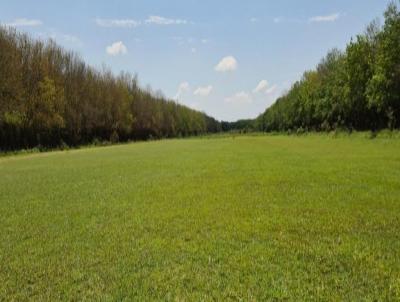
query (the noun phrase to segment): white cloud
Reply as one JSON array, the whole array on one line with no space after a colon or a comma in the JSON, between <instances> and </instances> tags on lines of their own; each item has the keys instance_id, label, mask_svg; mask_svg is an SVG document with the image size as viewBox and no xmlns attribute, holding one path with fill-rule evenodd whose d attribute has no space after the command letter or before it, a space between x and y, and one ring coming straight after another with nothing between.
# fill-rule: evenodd
<instances>
[{"instance_id":1,"label":"white cloud","mask_svg":"<svg viewBox=\"0 0 400 302\"><path fill-rule=\"evenodd\" d=\"M200 87L199 87L195 90L193 94L197 96L201 96L204 97L209 96L213 89L213 86L209 85L210 86Z\"/></svg>"},{"instance_id":2,"label":"white cloud","mask_svg":"<svg viewBox=\"0 0 400 302\"><path fill-rule=\"evenodd\" d=\"M169 19L164 17L158 16L150 16L146 19L145 23L147 24L164 25L181 25L188 24L188 22L187 20L179 19Z\"/></svg>"},{"instance_id":3,"label":"white cloud","mask_svg":"<svg viewBox=\"0 0 400 302\"><path fill-rule=\"evenodd\" d=\"M129 28L133 28L137 27L141 25L141 23L142 22L131 19L103 19L97 18L95 21L98 26L103 27L112 27Z\"/></svg>"},{"instance_id":4,"label":"white cloud","mask_svg":"<svg viewBox=\"0 0 400 302\"><path fill-rule=\"evenodd\" d=\"M96 18L95 21L98 26L103 27L110 27L131 28L135 28L141 26L144 22L145 24L162 25L182 25L189 24L189 21L182 19L171 19L160 16L151 15L146 20L142 21L131 19L106 19Z\"/></svg>"},{"instance_id":5,"label":"white cloud","mask_svg":"<svg viewBox=\"0 0 400 302\"><path fill-rule=\"evenodd\" d=\"M264 80L261 80L257 86L253 91L254 93L258 93L262 91L265 91L267 89L268 85L268 81Z\"/></svg>"},{"instance_id":6,"label":"white cloud","mask_svg":"<svg viewBox=\"0 0 400 302\"><path fill-rule=\"evenodd\" d=\"M64 44L68 44L68 46L76 46L80 47L83 46L83 42L76 36L70 34L66 34L55 30L54 29L50 29L48 30L40 31L34 33L34 36L41 40L46 40L51 39L58 42L59 43Z\"/></svg>"},{"instance_id":7,"label":"white cloud","mask_svg":"<svg viewBox=\"0 0 400 302\"><path fill-rule=\"evenodd\" d=\"M183 94L189 91L190 91L190 86L188 82L184 82L180 83L180 84L178 88L178 90L174 98L174 99L179 100Z\"/></svg>"},{"instance_id":8,"label":"white cloud","mask_svg":"<svg viewBox=\"0 0 400 302\"><path fill-rule=\"evenodd\" d=\"M297 24L303 24L307 21L306 20L299 18L293 18L281 17L282 16L273 18L273 22L276 24L286 23Z\"/></svg>"},{"instance_id":9,"label":"white cloud","mask_svg":"<svg viewBox=\"0 0 400 302\"><path fill-rule=\"evenodd\" d=\"M39 26L43 24L44 23L40 20L34 19L18 18L13 21L4 25L8 26L13 27L32 26Z\"/></svg>"},{"instance_id":10,"label":"white cloud","mask_svg":"<svg viewBox=\"0 0 400 302\"><path fill-rule=\"evenodd\" d=\"M226 56L228 57L224 57L215 67L215 70L219 72L224 72L233 71L237 69L237 60L232 56Z\"/></svg>"},{"instance_id":11,"label":"white cloud","mask_svg":"<svg viewBox=\"0 0 400 302\"><path fill-rule=\"evenodd\" d=\"M277 85L275 85L271 86L272 87L266 89L265 92L267 95L271 95L275 93L276 92L278 87Z\"/></svg>"},{"instance_id":12,"label":"white cloud","mask_svg":"<svg viewBox=\"0 0 400 302\"><path fill-rule=\"evenodd\" d=\"M122 41L117 41L119 42L116 42L111 45L106 47L106 50L107 54L114 56L122 54L126 54L128 52L127 48L123 43Z\"/></svg>"},{"instance_id":13,"label":"white cloud","mask_svg":"<svg viewBox=\"0 0 400 302\"><path fill-rule=\"evenodd\" d=\"M316 16L309 19L309 22L314 22L312 23L319 22L333 22L339 19L341 15L340 13L334 13L334 14L323 16Z\"/></svg>"},{"instance_id":14,"label":"white cloud","mask_svg":"<svg viewBox=\"0 0 400 302\"><path fill-rule=\"evenodd\" d=\"M191 52L194 53L198 52L197 51L197 49L195 48L191 48Z\"/></svg>"},{"instance_id":15,"label":"white cloud","mask_svg":"<svg viewBox=\"0 0 400 302\"><path fill-rule=\"evenodd\" d=\"M252 17L250 20L251 23L257 23L259 21L258 18Z\"/></svg>"},{"instance_id":16,"label":"white cloud","mask_svg":"<svg viewBox=\"0 0 400 302\"><path fill-rule=\"evenodd\" d=\"M267 80L261 80L257 86L253 91L254 94L262 92L266 94L266 95L270 95L274 94L277 90L277 85L275 85L269 86L269 84Z\"/></svg>"},{"instance_id":17,"label":"white cloud","mask_svg":"<svg viewBox=\"0 0 400 302\"><path fill-rule=\"evenodd\" d=\"M248 104L252 103L252 99L251 95L243 91L241 91L232 96L225 98L225 102L227 103L236 104Z\"/></svg>"},{"instance_id":18,"label":"white cloud","mask_svg":"<svg viewBox=\"0 0 400 302\"><path fill-rule=\"evenodd\" d=\"M206 39L202 39L201 42L203 44L207 44L208 42L208 40Z\"/></svg>"}]
</instances>

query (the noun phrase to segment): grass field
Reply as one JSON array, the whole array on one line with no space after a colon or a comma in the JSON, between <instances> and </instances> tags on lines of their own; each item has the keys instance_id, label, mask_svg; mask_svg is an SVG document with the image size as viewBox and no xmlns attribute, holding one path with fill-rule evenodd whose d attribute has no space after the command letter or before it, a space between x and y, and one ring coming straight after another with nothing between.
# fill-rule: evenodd
<instances>
[{"instance_id":1,"label":"grass field","mask_svg":"<svg viewBox=\"0 0 400 302\"><path fill-rule=\"evenodd\" d=\"M99 300L245 300L385 301L400 300L400 139L368 139L361 137L332 138L321 134L302 137L274 136L172 140L0 158L0 300Z\"/></svg>"}]
</instances>

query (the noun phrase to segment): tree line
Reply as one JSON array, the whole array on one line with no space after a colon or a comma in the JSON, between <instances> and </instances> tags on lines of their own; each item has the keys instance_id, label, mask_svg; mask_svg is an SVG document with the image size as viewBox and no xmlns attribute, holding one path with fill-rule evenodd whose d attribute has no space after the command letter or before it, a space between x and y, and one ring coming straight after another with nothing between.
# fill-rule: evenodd
<instances>
[{"instance_id":1,"label":"tree line","mask_svg":"<svg viewBox=\"0 0 400 302\"><path fill-rule=\"evenodd\" d=\"M398 5L393 1L384 13L384 22L381 27L376 20L367 27L365 33L359 35L347 45L345 51L334 49L321 61L315 70L305 72L301 79L293 85L289 91L281 97L269 108L255 120L245 126L263 131L328 131L341 128L352 130L372 130L400 128L400 14Z\"/></svg>"},{"instance_id":2,"label":"tree line","mask_svg":"<svg viewBox=\"0 0 400 302\"><path fill-rule=\"evenodd\" d=\"M53 148L66 145L73 146L102 141L114 142L155 138L179 137L224 131L328 131L336 129L372 130L400 128L400 13L398 4L391 2L384 14L384 22L381 27L376 20L370 24L364 33L351 40L344 51L334 49L326 55L314 70L306 71L300 80L293 84L290 90L278 99L275 103L256 119L233 122L220 122L205 114L168 100L161 94L139 86L137 77L125 72L117 76L105 68L98 70L89 66L75 53L64 49L51 40L47 41L34 40L12 28L0 27L0 150L9 150L38 147Z\"/></svg>"},{"instance_id":3,"label":"tree line","mask_svg":"<svg viewBox=\"0 0 400 302\"><path fill-rule=\"evenodd\" d=\"M127 73L121 73L118 77L105 68L100 71L87 65L76 53L65 50L51 40L47 41L33 40L26 34L20 33L12 28L0 27L0 150L7 150L36 147L55 148L63 145L74 146L91 143L95 141L109 141L113 142L133 140L145 140L151 138L177 137L216 132L221 131L221 124L213 118L172 101L168 100L159 93L139 87L137 77Z\"/></svg>"}]
</instances>

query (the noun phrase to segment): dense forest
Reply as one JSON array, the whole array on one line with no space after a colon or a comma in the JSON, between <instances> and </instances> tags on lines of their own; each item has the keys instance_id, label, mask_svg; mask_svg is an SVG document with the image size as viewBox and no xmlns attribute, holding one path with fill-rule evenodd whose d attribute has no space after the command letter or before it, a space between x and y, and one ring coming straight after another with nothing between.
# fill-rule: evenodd
<instances>
[{"instance_id":1,"label":"dense forest","mask_svg":"<svg viewBox=\"0 0 400 302\"><path fill-rule=\"evenodd\" d=\"M344 52L336 49L329 52L315 70L305 72L301 80L295 83L291 89L254 121L249 123L243 127L266 131L328 131L341 128L351 130L372 130L400 128L400 17L399 6L393 1L385 12L383 26L375 21L368 26L364 34L359 35L349 43Z\"/></svg>"},{"instance_id":2,"label":"dense forest","mask_svg":"<svg viewBox=\"0 0 400 302\"><path fill-rule=\"evenodd\" d=\"M165 99L161 94L140 88L136 77L126 73L116 76L106 69L99 71L89 66L75 53L66 51L50 40L46 42L31 39L28 35L17 32L15 29L0 27L0 150L7 150L36 147L51 148L63 146L73 146L104 141L116 142L121 141L193 135L221 131L220 123L205 114Z\"/></svg>"}]
</instances>

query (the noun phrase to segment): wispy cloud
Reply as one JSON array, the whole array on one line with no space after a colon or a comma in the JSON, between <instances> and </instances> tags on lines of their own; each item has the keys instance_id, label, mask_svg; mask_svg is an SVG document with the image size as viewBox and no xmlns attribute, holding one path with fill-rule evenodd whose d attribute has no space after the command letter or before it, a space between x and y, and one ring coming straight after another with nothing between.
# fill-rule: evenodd
<instances>
[{"instance_id":1,"label":"wispy cloud","mask_svg":"<svg viewBox=\"0 0 400 302\"><path fill-rule=\"evenodd\" d=\"M245 92L246 91L241 91L232 96L225 98L225 102L227 103L236 104L251 104L253 100L250 94Z\"/></svg>"},{"instance_id":2,"label":"wispy cloud","mask_svg":"<svg viewBox=\"0 0 400 302\"><path fill-rule=\"evenodd\" d=\"M266 90L268 86L268 81L266 80L261 80L254 90L253 89L253 93L258 93Z\"/></svg>"},{"instance_id":3,"label":"wispy cloud","mask_svg":"<svg viewBox=\"0 0 400 302\"><path fill-rule=\"evenodd\" d=\"M68 44L68 46L79 46L79 47L83 46L83 42L80 39L80 38L74 35L60 32L54 29L50 28L51 29L45 29L42 31L37 31L33 34L39 39L44 40L51 39L58 42L59 43L64 44Z\"/></svg>"},{"instance_id":4,"label":"wispy cloud","mask_svg":"<svg viewBox=\"0 0 400 302\"><path fill-rule=\"evenodd\" d=\"M272 20L275 24L286 23L299 24L307 22L303 19L297 18L291 18L279 16L280 17L276 17Z\"/></svg>"},{"instance_id":5,"label":"wispy cloud","mask_svg":"<svg viewBox=\"0 0 400 302\"><path fill-rule=\"evenodd\" d=\"M127 47L124 45L122 41L117 41L119 42L116 42L111 45L106 47L106 51L108 55L114 56L126 54L128 51Z\"/></svg>"},{"instance_id":6,"label":"wispy cloud","mask_svg":"<svg viewBox=\"0 0 400 302\"><path fill-rule=\"evenodd\" d=\"M344 16L344 14L338 13L334 13L329 15L314 16L307 19L297 18L290 18L279 16L281 17L276 17L272 20L275 24L286 23L304 24L308 22L309 23L315 23L330 22L334 22L336 21L343 16Z\"/></svg>"},{"instance_id":7,"label":"wispy cloud","mask_svg":"<svg viewBox=\"0 0 400 302\"><path fill-rule=\"evenodd\" d=\"M213 86L209 85L209 86L202 87L198 87L194 92L193 94L196 96L200 96L204 97L209 96L213 89Z\"/></svg>"},{"instance_id":8,"label":"wispy cloud","mask_svg":"<svg viewBox=\"0 0 400 302\"><path fill-rule=\"evenodd\" d=\"M39 26L43 24L44 23L40 20L36 19L18 18L10 22L5 24L6 26L15 27L21 27L25 26L26 27Z\"/></svg>"},{"instance_id":9,"label":"wispy cloud","mask_svg":"<svg viewBox=\"0 0 400 302\"><path fill-rule=\"evenodd\" d=\"M223 58L222 58L219 63L215 66L215 71L220 72L224 72L235 71L237 68L238 64L236 59L232 56L227 56Z\"/></svg>"},{"instance_id":10,"label":"wispy cloud","mask_svg":"<svg viewBox=\"0 0 400 302\"><path fill-rule=\"evenodd\" d=\"M73 44L77 46L82 46L83 44L83 42L76 36L68 34L56 33L55 33L50 36L50 37L55 40L69 44Z\"/></svg>"},{"instance_id":11,"label":"wispy cloud","mask_svg":"<svg viewBox=\"0 0 400 302\"><path fill-rule=\"evenodd\" d=\"M195 110L199 111L200 109L199 104L197 103L192 103L188 106L191 108L194 110Z\"/></svg>"},{"instance_id":12,"label":"wispy cloud","mask_svg":"<svg viewBox=\"0 0 400 302\"><path fill-rule=\"evenodd\" d=\"M178 89L178 90L175 96L174 95L174 99L178 100L183 96L181 95L185 94L185 93L190 91L190 86L188 82L184 81L185 82L180 83Z\"/></svg>"},{"instance_id":13,"label":"wispy cloud","mask_svg":"<svg viewBox=\"0 0 400 302\"><path fill-rule=\"evenodd\" d=\"M275 93L278 87L275 85L270 86L270 85L267 80L261 80L257 86L253 90L253 92L254 94L261 93L261 92L266 94L267 95L271 95Z\"/></svg>"},{"instance_id":14,"label":"wispy cloud","mask_svg":"<svg viewBox=\"0 0 400 302\"><path fill-rule=\"evenodd\" d=\"M174 19L166 18L161 16L151 15L147 19L143 21L131 19L108 19L96 18L95 21L98 26L111 28L113 27L118 28L135 28L141 26L142 24L157 25L184 25L189 23L189 21L182 19Z\"/></svg>"},{"instance_id":15,"label":"wispy cloud","mask_svg":"<svg viewBox=\"0 0 400 302\"><path fill-rule=\"evenodd\" d=\"M103 27L112 27L129 28L133 28L137 27L141 25L141 23L142 22L131 19L106 19L96 18L95 21L98 26Z\"/></svg>"},{"instance_id":16,"label":"wispy cloud","mask_svg":"<svg viewBox=\"0 0 400 302\"><path fill-rule=\"evenodd\" d=\"M341 14L339 13L333 13L333 14L321 16L315 16L310 18L309 21L310 22L314 23L323 22L333 22L337 20L341 17Z\"/></svg>"},{"instance_id":17,"label":"wispy cloud","mask_svg":"<svg viewBox=\"0 0 400 302\"><path fill-rule=\"evenodd\" d=\"M277 93L278 86L276 85L272 85L272 86L266 89L265 92L266 95L271 95L275 93L276 91Z\"/></svg>"},{"instance_id":18,"label":"wispy cloud","mask_svg":"<svg viewBox=\"0 0 400 302\"><path fill-rule=\"evenodd\" d=\"M56 34L54 37L54 39L62 38L60 39L68 43L78 44L82 44L81 40L76 36L68 34Z\"/></svg>"},{"instance_id":19,"label":"wispy cloud","mask_svg":"<svg viewBox=\"0 0 400 302\"><path fill-rule=\"evenodd\" d=\"M145 21L146 24L163 25L184 25L190 23L186 20L182 19L171 19L160 16L152 15L153 16L149 16Z\"/></svg>"}]
</instances>

